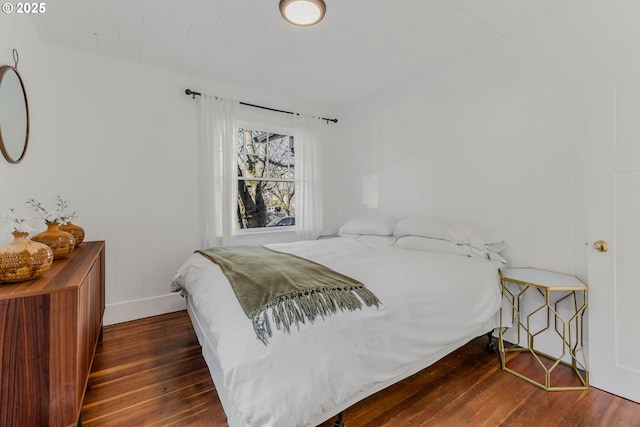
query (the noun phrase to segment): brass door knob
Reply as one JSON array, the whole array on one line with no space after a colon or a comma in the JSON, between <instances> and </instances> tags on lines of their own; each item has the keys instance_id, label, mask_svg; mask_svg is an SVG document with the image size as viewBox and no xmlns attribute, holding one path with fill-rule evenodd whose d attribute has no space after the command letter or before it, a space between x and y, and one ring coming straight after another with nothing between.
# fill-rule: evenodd
<instances>
[{"instance_id":1,"label":"brass door knob","mask_svg":"<svg viewBox=\"0 0 640 427\"><path fill-rule=\"evenodd\" d=\"M609 246L608 242L601 240L594 242L593 246L595 250L599 251L600 252L606 252L609 250Z\"/></svg>"}]
</instances>

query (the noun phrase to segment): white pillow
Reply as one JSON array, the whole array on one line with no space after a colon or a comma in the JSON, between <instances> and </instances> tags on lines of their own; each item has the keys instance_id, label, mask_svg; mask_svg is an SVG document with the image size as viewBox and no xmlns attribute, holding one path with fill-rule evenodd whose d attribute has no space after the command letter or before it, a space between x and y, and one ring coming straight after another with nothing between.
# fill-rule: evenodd
<instances>
[{"instance_id":1,"label":"white pillow","mask_svg":"<svg viewBox=\"0 0 640 427\"><path fill-rule=\"evenodd\" d=\"M469 257L485 261L494 261L506 265L508 261L496 253L484 251L473 247L467 244L458 244L445 240L436 239L416 236L405 236L397 239L395 246L405 249L424 251L446 254L452 254Z\"/></svg>"},{"instance_id":2,"label":"white pillow","mask_svg":"<svg viewBox=\"0 0 640 427\"><path fill-rule=\"evenodd\" d=\"M397 239L395 246L405 249L424 251L448 254L459 254L458 249L458 245L452 242L444 240L414 236L405 236Z\"/></svg>"},{"instance_id":3,"label":"white pillow","mask_svg":"<svg viewBox=\"0 0 640 427\"><path fill-rule=\"evenodd\" d=\"M503 257L497 253L495 252L490 252L488 255L490 260L493 261L498 262L504 265L508 265L508 261Z\"/></svg>"},{"instance_id":4,"label":"white pillow","mask_svg":"<svg viewBox=\"0 0 640 427\"><path fill-rule=\"evenodd\" d=\"M394 236L385 236L365 234L341 234L340 237L345 238L356 240L363 242L371 243L376 244L388 246L394 246L396 239Z\"/></svg>"},{"instance_id":5,"label":"white pillow","mask_svg":"<svg viewBox=\"0 0 640 427\"><path fill-rule=\"evenodd\" d=\"M353 218L343 225L339 230L338 235L350 234L355 235L373 235L388 236L393 235L396 225L401 218L387 215L367 215Z\"/></svg>"},{"instance_id":6,"label":"white pillow","mask_svg":"<svg viewBox=\"0 0 640 427\"><path fill-rule=\"evenodd\" d=\"M483 251L494 252L499 252L506 248L507 244L505 238L497 232L491 228L468 221L438 217L410 217L399 222L394 231L395 237L410 236L418 236L444 240L458 244L466 244Z\"/></svg>"}]
</instances>

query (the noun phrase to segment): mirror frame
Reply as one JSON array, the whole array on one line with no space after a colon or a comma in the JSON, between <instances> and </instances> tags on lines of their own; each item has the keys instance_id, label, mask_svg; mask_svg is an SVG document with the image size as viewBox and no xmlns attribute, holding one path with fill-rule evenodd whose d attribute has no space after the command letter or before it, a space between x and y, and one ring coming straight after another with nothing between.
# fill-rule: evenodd
<instances>
[{"instance_id":1,"label":"mirror frame","mask_svg":"<svg viewBox=\"0 0 640 427\"><path fill-rule=\"evenodd\" d=\"M25 89L23 81L16 67L7 65L5 65L0 67L0 86L5 75L8 71L13 70L18 78L20 83L25 104L26 126L26 131L24 144L19 158L17 159L12 158L7 149L3 140L1 130L0 133L0 149L6 160L10 163L16 164L22 161L26 153L28 145L30 128L29 107Z\"/></svg>"}]
</instances>

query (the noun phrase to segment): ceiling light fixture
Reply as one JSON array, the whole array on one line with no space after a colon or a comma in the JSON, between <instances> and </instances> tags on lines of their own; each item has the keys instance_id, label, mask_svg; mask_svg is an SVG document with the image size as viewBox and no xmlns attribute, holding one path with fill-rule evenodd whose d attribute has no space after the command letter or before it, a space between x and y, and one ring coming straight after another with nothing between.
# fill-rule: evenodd
<instances>
[{"instance_id":1,"label":"ceiling light fixture","mask_svg":"<svg viewBox=\"0 0 640 427\"><path fill-rule=\"evenodd\" d=\"M325 15L326 7L324 0L280 0L279 7L281 13L284 19L295 25L302 26L311 26L321 21Z\"/></svg>"}]
</instances>

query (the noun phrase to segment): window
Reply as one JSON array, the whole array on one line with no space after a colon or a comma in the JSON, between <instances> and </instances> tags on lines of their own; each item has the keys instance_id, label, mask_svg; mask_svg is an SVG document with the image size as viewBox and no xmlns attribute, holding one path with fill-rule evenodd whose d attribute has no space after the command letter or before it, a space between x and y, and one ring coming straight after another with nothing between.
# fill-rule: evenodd
<instances>
[{"instance_id":1,"label":"window","mask_svg":"<svg viewBox=\"0 0 640 427\"><path fill-rule=\"evenodd\" d=\"M295 170L294 137L284 130L280 133L261 130L245 126L238 129L236 148L237 168L237 187L236 230L269 227L295 226Z\"/></svg>"}]
</instances>

